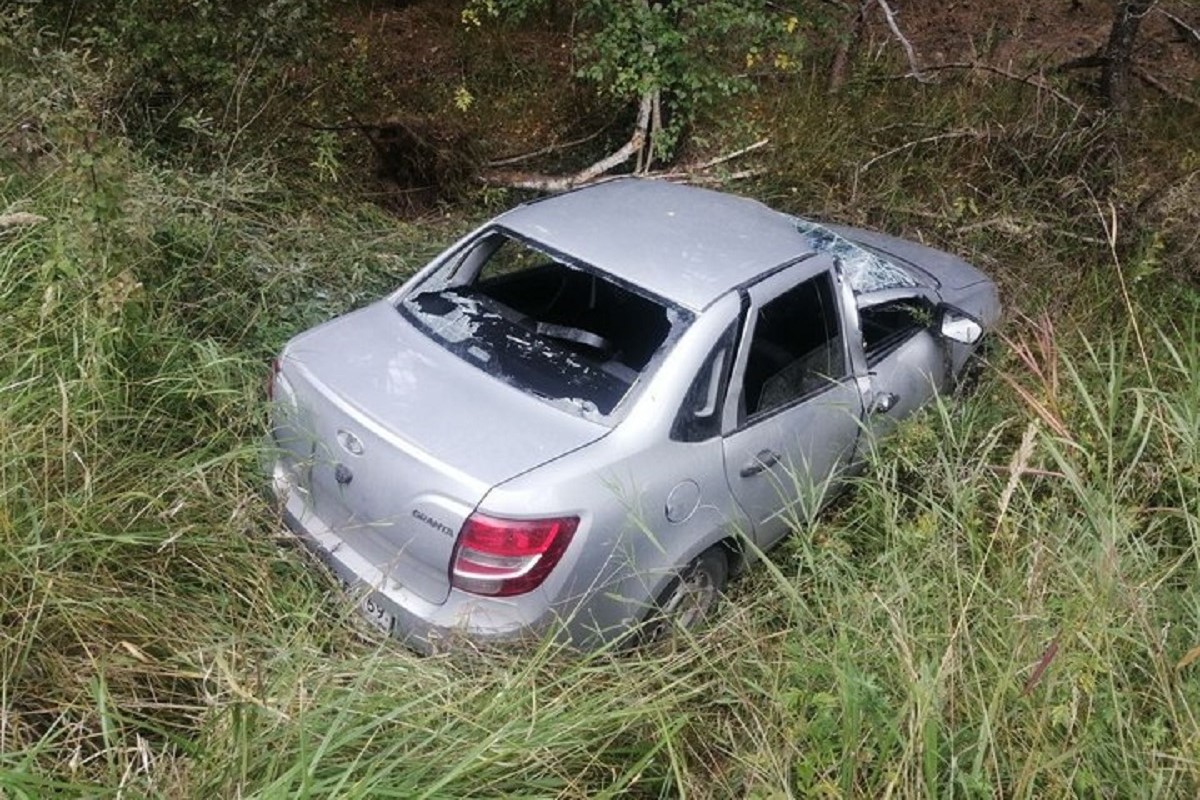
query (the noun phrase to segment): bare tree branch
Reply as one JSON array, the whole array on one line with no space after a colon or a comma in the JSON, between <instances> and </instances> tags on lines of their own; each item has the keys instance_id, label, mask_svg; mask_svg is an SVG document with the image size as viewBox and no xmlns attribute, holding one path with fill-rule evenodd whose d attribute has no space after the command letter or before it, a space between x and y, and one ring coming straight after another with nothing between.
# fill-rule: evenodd
<instances>
[{"instance_id":1,"label":"bare tree branch","mask_svg":"<svg viewBox=\"0 0 1200 800\"><path fill-rule=\"evenodd\" d=\"M686 170L666 171L645 173L642 177L673 182L677 181L695 185L719 185L735 180L740 180L765 174L765 169L755 168L724 174L704 174Z\"/></svg>"},{"instance_id":2,"label":"bare tree branch","mask_svg":"<svg viewBox=\"0 0 1200 800\"><path fill-rule=\"evenodd\" d=\"M1049 71L1054 73L1061 72L1065 72L1077 69L1087 69L1100 67L1104 65L1106 58L1101 50L1096 53L1075 57L1053 67Z\"/></svg>"},{"instance_id":3,"label":"bare tree branch","mask_svg":"<svg viewBox=\"0 0 1200 800\"><path fill-rule=\"evenodd\" d=\"M647 141L651 115L657 92L653 91L644 95L641 100L637 120L631 138L619 149L575 174L564 176L552 176L540 174L493 172L482 175L484 182L504 186L550 192L563 191L590 182L607 173L640 152Z\"/></svg>"},{"instance_id":4,"label":"bare tree branch","mask_svg":"<svg viewBox=\"0 0 1200 800\"><path fill-rule=\"evenodd\" d=\"M889 28L905 49L910 67L910 75L922 83L927 81L918 65L915 50L909 41L900 30L893 11L886 0L876 0L884 14Z\"/></svg>"},{"instance_id":5,"label":"bare tree branch","mask_svg":"<svg viewBox=\"0 0 1200 800\"><path fill-rule=\"evenodd\" d=\"M13 212L11 213L0 214L0 231L10 228L35 225L46 221L46 217L37 214L26 212Z\"/></svg>"},{"instance_id":6,"label":"bare tree branch","mask_svg":"<svg viewBox=\"0 0 1200 800\"><path fill-rule=\"evenodd\" d=\"M1002 76L1034 87L1049 94L1078 112L1083 113L1082 105L1048 83L1039 75L1020 75L992 65L980 62L951 62L930 67L928 71L938 71L956 69L984 71Z\"/></svg>"},{"instance_id":7,"label":"bare tree branch","mask_svg":"<svg viewBox=\"0 0 1200 800\"><path fill-rule=\"evenodd\" d=\"M722 164L762 148L769 144L769 139L763 138L750 145L720 156L686 167L685 170L691 172L706 170L718 165Z\"/></svg>"},{"instance_id":8,"label":"bare tree branch","mask_svg":"<svg viewBox=\"0 0 1200 800\"><path fill-rule=\"evenodd\" d=\"M1104 240L1096 237L1077 234L1045 222L1034 220L1019 220L1009 216L998 216L977 221L959 226L957 230L959 234L984 229L989 229L1017 237L1027 237L1036 232L1050 232L1058 236L1069 238L1088 243L1102 245L1108 243Z\"/></svg>"},{"instance_id":9,"label":"bare tree branch","mask_svg":"<svg viewBox=\"0 0 1200 800\"><path fill-rule=\"evenodd\" d=\"M895 155L906 151L923 144L927 144L945 140L965 138L985 138L988 134L987 130L981 131L974 128L967 128L933 135L910 141L886 151L870 159L856 170L856 174L864 173L872 166L878 162Z\"/></svg>"},{"instance_id":10,"label":"bare tree branch","mask_svg":"<svg viewBox=\"0 0 1200 800\"><path fill-rule=\"evenodd\" d=\"M608 128L607 123L604 127L586 136L566 142L552 144L527 153L502 158L487 162L487 167L501 167L523 162L545 155L569 149L584 144L597 138Z\"/></svg>"},{"instance_id":11,"label":"bare tree branch","mask_svg":"<svg viewBox=\"0 0 1200 800\"><path fill-rule=\"evenodd\" d=\"M1181 18L1161 8L1156 9L1165 16L1179 35L1195 49L1200 49L1200 31L1189 25Z\"/></svg>"},{"instance_id":12,"label":"bare tree branch","mask_svg":"<svg viewBox=\"0 0 1200 800\"><path fill-rule=\"evenodd\" d=\"M749 145L704 161L683 166L677 169L641 173L645 177L673 181L681 181L694 184L716 184L732 180L742 179L762 174L765 170L756 168L748 169L726 174L704 174L714 167L741 157L764 147L769 143L769 139L764 138Z\"/></svg>"},{"instance_id":13,"label":"bare tree branch","mask_svg":"<svg viewBox=\"0 0 1200 800\"><path fill-rule=\"evenodd\" d=\"M1176 91L1153 76L1144 69L1133 65L1132 70L1133 74L1148 85L1158 90L1175 101L1189 105L1195 108L1200 108L1200 101Z\"/></svg>"},{"instance_id":14,"label":"bare tree branch","mask_svg":"<svg viewBox=\"0 0 1200 800\"><path fill-rule=\"evenodd\" d=\"M694 164L670 171L651 172L649 168L654 158L652 132L663 125L660 92L654 89L641 97L637 119L630 139L620 148L577 173L566 175L555 175L495 170L483 173L480 178L485 183L501 186L547 192L563 191L598 180L636 155L634 174L655 178L684 180L701 183L747 177L758 173L754 170L745 170L726 176L702 175L704 171L765 147L770 140L762 139L740 149ZM497 165L517 163L560 147L552 147L493 163Z\"/></svg>"}]
</instances>

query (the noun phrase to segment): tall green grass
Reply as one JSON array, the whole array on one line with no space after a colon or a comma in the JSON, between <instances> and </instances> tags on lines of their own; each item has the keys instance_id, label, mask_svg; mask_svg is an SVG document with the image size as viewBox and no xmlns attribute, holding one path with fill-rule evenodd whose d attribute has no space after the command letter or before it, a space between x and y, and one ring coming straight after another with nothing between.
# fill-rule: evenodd
<instances>
[{"instance_id":1,"label":"tall green grass","mask_svg":"<svg viewBox=\"0 0 1200 800\"><path fill-rule=\"evenodd\" d=\"M419 657L369 635L331 584L286 538L263 497L258 462L265 360L289 334L376 295L413 270L468 220L407 225L348 201L296 193L265 162L236 158L216 174L162 169L102 126L94 102L103 82L95 67L51 48L38 55L6 49L0 62L6 90L0 97L0 214L25 211L45 221L0 229L0 795L409 797L1194 796L1200 789L1200 604L1196 590L1200 557L1200 342L1194 293L1160 302L1154 275L1130 283L1130 301L1089 288L1114 271L1099 218L1065 218L1042 202L1050 187L1003 186L1012 209L1038 222L1039 263L1005 268L1011 286L1053 262L1079 299L1075 314L1014 314L976 392L929 409L879 448L855 489L738 582L711 629L639 652L568 653L548 644L528 651ZM909 172L887 171L865 197L872 216L891 206L938 208ZM798 152L790 173L800 187L815 176ZM1032 243L994 240L999 252L1024 252ZM8 120L34 120L21 135Z\"/></svg>"}]
</instances>

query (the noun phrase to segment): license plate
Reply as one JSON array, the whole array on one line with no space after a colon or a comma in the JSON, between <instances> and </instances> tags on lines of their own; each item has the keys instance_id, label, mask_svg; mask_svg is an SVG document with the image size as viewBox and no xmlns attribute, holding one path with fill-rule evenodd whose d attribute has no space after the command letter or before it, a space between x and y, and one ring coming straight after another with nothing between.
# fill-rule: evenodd
<instances>
[{"instance_id":1,"label":"license plate","mask_svg":"<svg viewBox=\"0 0 1200 800\"><path fill-rule=\"evenodd\" d=\"M390 635L393 625L393 615L385 608L380 600L374 595L368 595L359 603L359 609L364 618L373 626L385 633Z\"/></svg>"}]
</instances>

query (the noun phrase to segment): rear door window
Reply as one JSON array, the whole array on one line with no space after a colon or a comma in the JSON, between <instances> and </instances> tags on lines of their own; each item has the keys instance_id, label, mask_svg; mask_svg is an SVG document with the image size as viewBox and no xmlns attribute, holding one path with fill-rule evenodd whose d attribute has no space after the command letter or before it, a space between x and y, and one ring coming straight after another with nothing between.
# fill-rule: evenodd
<instances>
[{"instance_id":1,"label":"rear door window","mask_svg":"<svg viewBox=\"0 0 1200 800\"><path fill-rule=\"evenodd\" d=\"M498 230L482 237L404 296L399 303L400 312L453 353L491 375L564 410L611 425L692 318L690 312L617 281L595 269Z\"/></svg>"}]
</instances>

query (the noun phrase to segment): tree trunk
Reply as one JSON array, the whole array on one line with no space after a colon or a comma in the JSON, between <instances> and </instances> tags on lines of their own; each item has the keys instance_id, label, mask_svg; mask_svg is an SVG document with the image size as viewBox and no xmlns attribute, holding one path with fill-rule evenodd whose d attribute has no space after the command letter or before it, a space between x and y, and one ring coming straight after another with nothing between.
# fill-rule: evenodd
<instances>
[{"instance_id":1,"label":"tree trunk","mask_svg":"<svg viewBox=\"0 0 1200 800\"><path fill-rule=\"evenodd\" d=\"M862 0L854 17L848 34L841 39L835 52L830 71L829 80L827 90L829 94L833 94L840 90L845 83L849 66L857 49L863 33L868 12L874 5L874 0Z\"/></svg>"},{"instance_id":2,"label":"tree trunk","mask_svg":"<svg viewBox=\"0 0 1200 800\"><path fill-rule=\"evenodd\" d=\"M1131 73L1132 51L1141 22L1156 0L1118 0L1115 15L1107 46L1101 80L1101 89L1106 102L1110 109L1119 113L1127 111L1129 102L1128 94Z\"/></svg>"}]
</instances>

